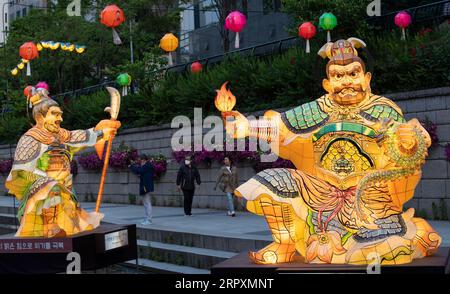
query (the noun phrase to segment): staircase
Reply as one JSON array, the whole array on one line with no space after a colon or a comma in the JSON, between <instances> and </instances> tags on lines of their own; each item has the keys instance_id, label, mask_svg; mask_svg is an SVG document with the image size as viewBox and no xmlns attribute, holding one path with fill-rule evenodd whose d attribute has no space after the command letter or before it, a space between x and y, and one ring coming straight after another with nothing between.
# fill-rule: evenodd
<instances>
[{"instance_id":1,"label":"staircase","mask_svg":"<svg viewBox=\"0 0 450 294\"><path fill-rule=\"evenodd\" d=\"M193 233L171 230L163 230L149 227L138 226L137 230L139 265L140 270L157 273L208 274L211 267L241 252L266 246L269 242L268 236L262 236L258 239L253 238L219 235L210 235ZM136 261L129 261L126 266L135 266Z\"/></svg>"}]
</instances>

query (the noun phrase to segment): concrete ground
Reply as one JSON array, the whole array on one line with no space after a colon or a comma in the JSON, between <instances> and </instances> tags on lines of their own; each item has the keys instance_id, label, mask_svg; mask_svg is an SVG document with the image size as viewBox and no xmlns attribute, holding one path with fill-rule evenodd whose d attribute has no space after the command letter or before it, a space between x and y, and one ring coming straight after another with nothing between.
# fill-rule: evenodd
<instances>
[{"instance_id":1,"label":"concrete ground","mask_svg":"<svg viewBox=\"0 0 450 294\"><path fill-rule=\"evenodd\" d=\"M228 237L236 237L248 239L256 238L271 241L271 236L263 217L258 216L245 212L237 212L236 218L225 216L227 212L209 209L192 209L193 216L189 217L184 216L183 208L179 207L153 207L153 225L143 226L139 223L143 220L144 210L142 206L132 205L104 203L101 207L101 212L105 214L104 221L119 224L127 224L134 223L141 227L200 234L221 236ZM443 238L442 246L450 246L450 221L428 221L435 228ZM9 206L18 205L18 201L14 201L12 197L0 197L0 206ZM88 211L92 211L95 207L95 203L81 203L82 207Z\"/></svg>"}]
</instances>

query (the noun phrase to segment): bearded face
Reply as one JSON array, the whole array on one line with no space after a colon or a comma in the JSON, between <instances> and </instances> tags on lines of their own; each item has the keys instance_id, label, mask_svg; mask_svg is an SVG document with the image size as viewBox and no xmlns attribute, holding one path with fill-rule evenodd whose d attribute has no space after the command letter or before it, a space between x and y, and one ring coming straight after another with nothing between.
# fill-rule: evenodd
<instances>
[{"instance_id":1,"label":"bearded face","mask_svg":"<svg viewBox=\"0 0 450 294\"><path fill-rule=\"evenodd\" d=\"M344 66L333 64L328 67L328 79L323 81L323 88L329 93L332 100L341 105L349 106L357 104L364 100L367 94L370 93L370 87L371 73L364 73L364 70L362 66L359 62L354 62Z\"/></svg>"},{"instance_id":2,"label":"bearded face","mask_svg":"<svg viewBox=\"0 0 450 294\"><path fill-rule=\"evenodd\" d=\"M48 110L47 114L43 118L43 125L46 130L52 133L58 134L57 133L59 132L61 123L63 120L62 115L63 113L59 106L53 106L48 109Z\"/></svg>"}]
</instances>

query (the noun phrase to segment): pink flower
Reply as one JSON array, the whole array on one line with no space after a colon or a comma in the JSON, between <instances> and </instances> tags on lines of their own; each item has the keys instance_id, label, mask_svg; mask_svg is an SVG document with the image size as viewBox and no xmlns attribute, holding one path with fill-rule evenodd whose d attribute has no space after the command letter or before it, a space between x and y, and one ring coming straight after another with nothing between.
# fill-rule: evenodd
<instances>
[{"instance_id":1,"label":"pink flower","mask_svg":"<svg viewBox=\"0 0 450 294\"><path fill-rule=\"evenodd\" d=\"M340 255L347 251L342 247L340 235L334 231L329 231L316 234L310 236L307 242L306 261L311 262L317 258L321 261L327 263L331 263L334 254Z\"/></svg>"}]
</instances>

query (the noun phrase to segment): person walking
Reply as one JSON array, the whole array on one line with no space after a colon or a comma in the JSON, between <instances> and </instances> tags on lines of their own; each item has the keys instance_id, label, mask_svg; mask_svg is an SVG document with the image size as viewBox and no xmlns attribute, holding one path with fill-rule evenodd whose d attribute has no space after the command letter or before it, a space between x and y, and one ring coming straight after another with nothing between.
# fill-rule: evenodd
<instances>
[{"instance_id":1,"label":"person walking","mask_svg":"<svg viewBox=\"0 0 450 294\"><path fill-rule=\"evenodd\" d=\"M195 188L195 181L199 186L201 183L200 175L198 170L192 163L192 156L186 156L184 162L180 167L178 172L176 181L177 189L182 191L184 196L184 210L185 216L191 216L192 205Z\"/></svg>"},{"instance_id":2,"label":"person walking","mask_svg":"<svg viewBox=\"0 0 450 294\"><path fill-rule=\"evenodd\" d=\"M227 215L230 216L235 217L235 210L233 200L233 191L237 188L238 184L238 179L237 170L236 166L233 166L231 161L229 157L225 157L223 161L224 165L220 169L216 181L214 189L215 190L217 189L217 185L226 194L227 198L228 210Z\"/></svg>"},{"instance_id":3,"label":"person walking","mask_svg":"<svg viewBox=\"0 0 450 294\"><path fill-rule=\"evenodd\" d=\"M154 190L154 184L153 180L154 172L154 168L147 155L141 154L139 160L139 164L133 163L130 167L131 172L139 176L140 178L140 185L139 183L140 195L144 197L142 198L145 211L145 219L140 223L143 225L148 225L152 224L152 213L151 194Z\"/></svg>"}]
</instances>

